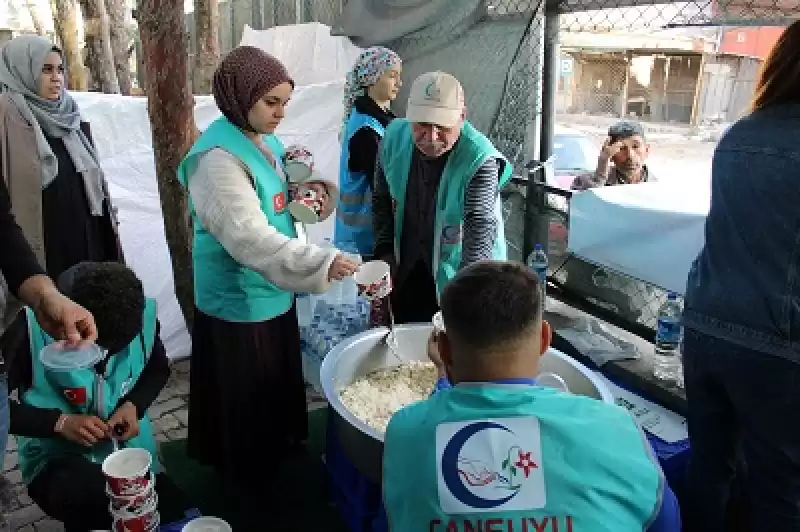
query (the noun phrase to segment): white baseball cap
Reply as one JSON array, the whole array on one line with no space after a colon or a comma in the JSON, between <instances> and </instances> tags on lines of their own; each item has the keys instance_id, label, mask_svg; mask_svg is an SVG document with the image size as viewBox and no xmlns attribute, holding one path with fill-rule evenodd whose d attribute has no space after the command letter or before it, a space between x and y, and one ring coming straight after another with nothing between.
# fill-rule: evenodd
<instances>
[{"instance_id":1,"label":"white baseball cap","mask_svg":"<svg viewBox=\"0 0 800 532\"><path fill-rule=\"evenodd\" d=\"M437 71L423 74L414 81L411 87L406 112L406 117L409 122L434 124L444 127L452 127L458 124L462 116L464 108L464 100L462 86L455 77L446 73Z\"/></svg>"}]
</instances>

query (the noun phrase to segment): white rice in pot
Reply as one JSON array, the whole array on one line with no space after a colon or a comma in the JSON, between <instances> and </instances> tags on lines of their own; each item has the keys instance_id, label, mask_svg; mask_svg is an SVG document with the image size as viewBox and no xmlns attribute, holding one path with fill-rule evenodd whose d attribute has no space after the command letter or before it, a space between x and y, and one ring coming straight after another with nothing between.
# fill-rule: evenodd
<instances>
[{"instance_id":1,"label":"white rice in pot","mask_svg":"<svg viewBox=\"0 0 800 532\"><path fill-rule=\"evenodd\" d=\"M341 401L348 410L359 419L377 431L384 433L392 415L400 409L410 404L427 398L433 390L438 372L432 362L412 361L394 367L377 370L359 378L342 390L340 394Z\"/></svg>"}]
</instances>

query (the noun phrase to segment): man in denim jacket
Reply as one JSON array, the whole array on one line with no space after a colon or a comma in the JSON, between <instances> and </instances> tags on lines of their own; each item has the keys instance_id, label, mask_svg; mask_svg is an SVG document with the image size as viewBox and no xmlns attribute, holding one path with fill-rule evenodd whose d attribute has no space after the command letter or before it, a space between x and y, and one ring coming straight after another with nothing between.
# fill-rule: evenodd
<instances>
[{"instance_id":1,"label":"man in denim jacket","mask_svg":"<svg viewBox=\"0 0 800 532\"><path fill-rule=\"evenodd\" d=\"M710 532L726 530L725 517L737 456L740 451L746 465L746 492L751 531L800 531L800 424L796 423L800 405L800 173L800 71L796 68L800 43L800 24L795 23L786 30L765 64L751 113L734 124L719 142L713 157L711 206L706 225L705 244L688 275L684 319L686 329L683 352L689 428L692 450L688 482L692 497L686 520L695 525L692 529Z\"/></svg>"}]
</instances>

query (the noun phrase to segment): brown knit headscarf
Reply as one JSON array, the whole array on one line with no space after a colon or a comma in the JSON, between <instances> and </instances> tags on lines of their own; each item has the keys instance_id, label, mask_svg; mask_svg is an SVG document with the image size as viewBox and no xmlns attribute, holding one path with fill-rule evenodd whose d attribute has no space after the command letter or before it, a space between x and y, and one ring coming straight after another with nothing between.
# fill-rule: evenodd
<instances>
[{"instance_id":1,"label":"brown knit headscarf","mask_svg":"<svg viewBox=\"0 0 800 532\"><path fill-rule=\"evenodd\" d=\"M240 46L229 52L219 65L213 77L213 95L218 108L228 120L241 129L248 131L253 130L248 121L248 113L261 97L279 85L288 81L294 88L294 83L283 64L276 58L255 47L249 46Z\"/></svg>"}]
</instances>

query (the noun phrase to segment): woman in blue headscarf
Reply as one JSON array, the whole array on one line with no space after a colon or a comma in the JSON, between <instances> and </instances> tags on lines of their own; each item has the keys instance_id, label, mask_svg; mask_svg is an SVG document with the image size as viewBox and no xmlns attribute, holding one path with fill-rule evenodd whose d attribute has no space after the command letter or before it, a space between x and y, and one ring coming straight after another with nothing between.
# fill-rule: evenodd
<instances>
[{"instance_id":1,"label":"woman in blue headscarf","mask_svg":"<svg viewBox=\"0 0 800 532\"><path fill-rule=\"evenodd\" d=\"M391 101L395 99L401 85L401 60L394 51L382 47L371 47L361 53L346 79L344 99L345 108L340 165L340 196L335 227L335 244L340 249L351 252L356 252L367 258L373 255L373 240L371 211L373 179L378 148L386 127L395 116L389 109Z\"/></svg>"}]
</instances>

